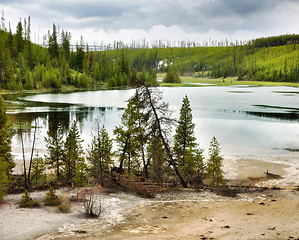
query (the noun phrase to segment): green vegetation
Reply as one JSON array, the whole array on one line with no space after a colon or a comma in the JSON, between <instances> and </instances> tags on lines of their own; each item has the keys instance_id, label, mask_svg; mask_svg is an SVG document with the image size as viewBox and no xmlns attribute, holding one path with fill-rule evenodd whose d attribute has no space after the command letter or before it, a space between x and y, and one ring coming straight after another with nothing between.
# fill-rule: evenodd
<instances>
[{"instance_id":1,"label":"green vegetation","mask_svg":"<svg viewBox=\"0 0 299 240\"><path fill-rule=\"evenodd\" d=\"M94 136L89 150L88 151L88 155L87 159L91 165L90 170L93 177L99 178L102 186L104 185L104 181L103 179L104 175L108 175L112 164L112 139L110 139L107 131L104 126L104 124L101 128L98 121L96 121L95 126L95 136Z\"/></svg>"},{"instance_id":2,"label":"green vegetation","mask_svg":"<svg viewBox=\"0 0 299 240\"><path fill-rule=\"evenodd\" d=\"M22 208L28 208L37 207L39 206L39 202L35 199L33 200L30 196L30 191L29 193L26 189L25 191L21 198L19 205Z\"/></svg>"},{"instance_id":3,"label":"green vegetation","mask_svg":"<svg viewBox=\"0 0 299 240\"><path fill-rule=\"evenodd\" d=\"M195 44L184 44L180 47L173 48L160 45L152 48L129 48L121 44L117 44L116 48L123 47L120 49L94 52L89 50L88 44L84 43L83 36L76 46L76 51L70 51L71 33L63 30L59 35L55 23L51 30L43 39L44 44L48 44L48 48L33 44L30 40L30 17L24 20L24 25L20 20L17 25L15 35L10 28L0 30L0 88L11 90L26 90L47 89L67 91L71 91L75 89L108 88L136 86L145 79L152 85L156 85L156 72L167 73L163 81L166 84L180 83L179 75L212 78L222 78L235 77L239 80L268 81L279 82L299 82L299 58L298 35L286 35L252 40L245 44L240 43L230 44L220 44L216 47L209 47L205 46L199 47Z\"/></svg>"},{"instance_id":4,"label":"green vegetation","mask_svg":"<svg viewBox=\"0 0 299 240\"><path fill-rule=\"evenodd\" d=\"M24 20L25 30L20 19L14 35L11 30L0 30L0 88L12 90L50 89L54 90L79 88L79 89L135 86L140 77L150 78L150 82L155 83L155 75L153 70L148 70L148 76L138 75L134 68L130 68L127 60L123 53L116 59L107 59L108 52L99 52L95 53L90 51L88 45L84 43L83 37L81 37L80 43L76 45L76 51L70 51L71 33L63 30L59 36L55 23L51 32L49 30L49 35L43 38L44 44L48 44L48 48L42 47L32 43L30 40L30 24L25 24L25 22L30 22L30 18Z\"/></svg>"},{"instance_id":5,"label":"green vegetation","mask_svg":"<svg viewBox=\"0 0 299 240\"><path fill-rule=\"evenodd\" d=\"M223 178L222 167L223 163L223 158L220 151L220 147L216 137L213 137L210 143L209 153L209 157L207 167L207 179L209 183L212 187L217 187L222 186L226 183L225 182Z\"/></svg>"},{"instance_id":6,"label":"green vegetation","mask_svg":"<svg viewBox=\"0 0 299 240\"><path fill-rule=\"evenodd\" d=\"M97 88L137 87L135 95L130 99L121 119L121 124L114 129L115 140L118 145L117 153L119 164L117 173L112 171L113 163L112 142L104 126L100 128L98 123L88 154L89 168L86 162L77 123L73 121L65 140L58 120L49 127L48 136L45 140L48 153L45 159L33 156L36 126L28 174L24 158L24 186L26 190L19 205L26 207L36 206L37 202L32 200L28 191L34 185L53 183L64 185L85 186L92 179L104 186L104 181L112 181L119 185L126 185L140 193L151 195L142 185L129 183L131 178L135 179L139 176L162 184L166 182L179 183L184 187L201 185L205 177L210 186L217 187L225 184L221 168L223 159L220 152L220 147L215 136L212 140L207 163L204 162L203 151L196 142L192 120L192 110L187 95L183 100L176 132L171 140L171 130L176 122L172 117L167 105L162 99L162 94L156 87L157 71L163 79L162 86L195 86L202 83L221 86L236 85L266 86L271 85L299 86L299 52L298 35L287 35L253 40L244 45L240 43L215 47L206 47L185 46L178 48L170 48L163 46L156 48L131 49L127 48L92 53L82 38L76 46L76 51L70 51L71 34L63 30L59 36L55 23L44 42L48 44L48 49L30 42L30 17L22 27L21 19L18 23L15 34L10 30L0 30L0 88L7 90L37 91L60 90L66 92L78 89ZM11 177L11 171L14 165L11 153L11 144L12 130L7 123L6 108L3 100L0 95L0 201L2 200ZM70 210L71 204L66 198L58 208L65 213ZM51 204L57 200L54 190L50 188L46 200ZM46 167L56 173L45 174ZM124 179L119 174L126 174Z\"/></svg>"},{"instance_id":7,"label":"green vegetation","mask_svg":"<svg viewBox=\"0 0 299 240\"><path fill-rule=\"evenodd\" d=\"M108 59L117 59L124 52L130 66L136 68L139 72L143 67L148 68L157 69L157 72L167 72L171 66L178 71L182 75L211 78L222 78L235 77L239 80L267 81L282 82L299 82L299 52L298 35L286 35L253 40L244 45L237 43L233 45L220 46L216 47L190 47L139 49L125 49L109 51Z\"/></svg>"},{"instance_id":8,"label":"green vegetation","mask_svg":"<svg viewBox=\"0 0 299 240\"><path fill-rule=\"evenodd\" d=\"M85 162L85 158L83 157L83 153L84 153L82 148L81 143L84 140L81 140L78 127L76 122L75 120L72 124L69 132L64 143L63 164L63 171L65 176L68 183L69 184L73 184L79 186L84 186L86 183L86 178L87 166Z\"/></svg>"},{"instance_id":9,"label":"green vegetation","mask_svg":"<svg viewBox=\"0 0 299 240\"><path fill-rule=\"evenodd\" d=\"M163 79L163 83L179 83L181 82L178 71L174 70L172 66L171 65L168 69L166 74L164 78Z\"/></svg>"},{"instance_id":10,"label":"green vegetation","mask_svg":"<svg viewBox=\"0 0 299 240\"><path fill-rule=\"evenodd\" d=\"M2 201L4 196L6 192L6 188L11 178L11 172L15 165L11 152L11 138L13 133L12 130L9 125L7 120L6 107L4 101L0 95L0 202Z\"/></svg>"},{"instance_id":11,"label":"green vegetation","mask_svg":"<svg viewBox=\"0 0 299 240\"><path fill-rule=\"evenodd\" d=\"M184 177L188 179L192 179L198 171L197 167L201 168L203 164L202 162L203 158L202 154L202 150L198 149L196 142L195 132L194 131L195 125L192 121L192 111L189 100L187 96L185 96L180 110L180 115L178 125L176 129L176 132L174 136L174 146L173 148L174 154L177 160L177 163Z\"/></svg>"},{"instance_id":12,"label":"green vegetation","mask_svg":"<svg viewBox=\"0 0 299 240\"><path fill-rule=\"evenodd\" d=\"M47 206L58 206L62 203L61 202L57 195L56 196L56 191L52 188L54 187L49 187L49 191L46 193L45 204Z\"/></svg>"}]
</instances>

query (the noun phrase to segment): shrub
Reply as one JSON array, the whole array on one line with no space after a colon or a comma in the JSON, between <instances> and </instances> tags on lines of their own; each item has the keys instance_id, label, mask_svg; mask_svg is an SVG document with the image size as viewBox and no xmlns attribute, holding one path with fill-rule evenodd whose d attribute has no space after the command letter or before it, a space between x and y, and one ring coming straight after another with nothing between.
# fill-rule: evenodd
<instances>
[{"instance_id":1,"label":"shrub","mask_svg":"<svg viewBox=\"0 0 299 240\"><path fill-rule=\"evenodd\" d=\"M69 198L65 197L62 199L62 203L58 206L58 210L64 213L69 213L71 210L71 202Z\"/></svg>"},{"instance_id":2,"label":"shrub","mask_svg":"<svg viewBox=\"0 0 299 240\"><path fill-rule=\"evenodd\" d=\"M26 189L23 195L22 194L21 200L19 204L19 206L22 208L26 208L37 207L39 206L39 202L35 199L34 201L30 196L30 194Z\"/></svg>"},{"instance_id":3,"label":"shrub","mask_svg":"<svg viewBox=\"0 0 299 240\"><path fill-rule=\"evenodd\" d=\"M57 195L56 196L56 191L52 188L54 187L50 187L48 192L46 193L45 204L47 206L57 206L61 204L61 202Z\"/></svg>"},{"instance_id":4,"label":"shrub","mask_svg":"<svg viewBox=\"0 0 299 240\"><path fill-rule=\"evenodd\" d=\"M102 208L101 207L100 189L91 189L93 190L88 190L84 191L83 196L84 194L84 201L83 206L86 214L92 217L98 217L101 213Z\"/></svg>"}]
</instances>

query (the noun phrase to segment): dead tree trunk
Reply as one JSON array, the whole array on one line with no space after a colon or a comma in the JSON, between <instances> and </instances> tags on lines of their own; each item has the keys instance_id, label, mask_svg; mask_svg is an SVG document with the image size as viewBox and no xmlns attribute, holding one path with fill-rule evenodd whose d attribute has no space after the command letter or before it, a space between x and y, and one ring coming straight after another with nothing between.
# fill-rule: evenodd
<instances>
[{"instance_id":1,"label":"dead tree trunk","mask_svg":"<svg viewBox=\"0 0 299 240\"><path fill-rule=\"evenodd\" d=\"M180 182L184 188L187 188L187 184L186 183L182 177L179 171L173 158L169 147L163 135L162 129L161 127L160 120L158 116L157 112L152 100L151 94L147 86L145 86L146 92L147 93L150 106L154 114L155 118L158 128L159 135L161 139L167 155L171 164L173 167L175 172L178 177Z\"/></svg>"}]
</instances>

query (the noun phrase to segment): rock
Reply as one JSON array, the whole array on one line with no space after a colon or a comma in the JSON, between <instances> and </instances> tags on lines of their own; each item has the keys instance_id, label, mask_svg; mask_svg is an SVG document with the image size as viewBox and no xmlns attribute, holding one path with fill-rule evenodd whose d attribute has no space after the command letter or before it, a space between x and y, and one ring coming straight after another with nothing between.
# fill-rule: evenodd
<instances>
[{"instance_id":1,"label":"rock","mask_svg":"<svg viewBox=\"0 0 299 240\"><path fill-rule=\"evenodd\" d=\"M82 229L77 229L73 231L76 233L84 234L88 232L85 228L80 228Z\"/></svg>"},{"instance_id":2,"label":"rock","mask_svg":"<svg viewBox=\"0 0 299 240\"><path fill-rule=\"evenodd\" d=\"M228 225L225 226L221 228L224 228L229 229L231 227Z\"/></svg>"}]
</instances>

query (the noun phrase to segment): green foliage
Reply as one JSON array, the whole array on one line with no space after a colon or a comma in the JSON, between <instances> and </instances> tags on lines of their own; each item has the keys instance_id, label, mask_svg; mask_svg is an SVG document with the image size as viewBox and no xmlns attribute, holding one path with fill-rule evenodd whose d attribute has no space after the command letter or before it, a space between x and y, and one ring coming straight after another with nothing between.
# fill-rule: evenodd
<instances>
[{"instance_id":1,"label":"green foliage","mask_svg":"<svg viewBox=\"0 0 299 240\"><path fill-rule=\"evenodd\" d=\"M222 186L226 183L225 182L223 178L222 167L223 158L220 151L220 147L216 137L213 137L210 143L209 153L209 157L207 165L207 179L212 187L217 187Z\"/></svg>"},{"instance_id":2,"label":"green foliage","mask_svg":"<svg viewBox=\"0 0 299 240\"><path fill-rule=\"evenodd\" d=\"M85 175L87 171L87 166L84 159L83 154L84 153L81 144L82 141L80 137L78 127L76 122L75 120L72 124L65 142L64 144L63 167L64 174L67 182L70 184L74 184L79 186L83 186L87 183L86 180Z\"/></svg>"},{"instance_id":3,"label":"green foliage","mask_svg":"<svg viewBox=\"0 0 299 240\"><path fill-rule=\"evenodd\" d=\"M181 82L178 71L174 70L172 65L170 65L166 74L165 78L163 78L163 82L166 83L179 83Z\"/></svg>"},{"instance_id":4,"label":"green foliage","mask_svg":"<svg viewBox=\"0 0 299 240\"><path fill-rule=\"evenodd\" d=\"M37 155L33 160L32 163L32 170L31 175L33 180L35 180L35 184L44 183L46 181L45 168L46 170L45 163L45 162L43 158Z\"/></svg>"},{"instance_id":5,"label":"green foliage","mask_svg":"<svg viewBox=\"0 0 299 240\"><path fill-rule=\"evenodd\" d=\"M2 157L1 159L0 157L0 203L2 202L4 197L6 194L6 188L9 182L9 175L7 173L8 171L7 162L3 161Z\"/></svg>"},{"instance_id":6,"label":"green foliage","mask_svg":"<svg viewBox=\"0 0 299 240\"><path fill-rule=\"evenodd\" d=\"M173 149L177 162L182 174L187 180L191 180L196 174L201 175L203 174L199 174L200 169L203 169L203 161L202 150L198 146L196 142L195 132L194 131L195 125L192 121L192 110L187 95L183 98L183 102L180 111L180 115L178 125L176 129L176 132L174 136L174 145Z\"/></svg>"},{"instance_id":7,"label":"green foliage","mask_svg":"<svg viewBox=\"0 0 299 240\"><path fill-rule=\"evenodd\" d=\"M150 164L149 169L151 178L155 181L159 183L163 183L164 179L164 175L166 171L166 162L167 164L165 152L163 145L159 137L160 136L153 136L155 135L151 136L149 140L149 144L147 146L147 153L148 163Z\"/></svg>"},{"instance_id":8,"label":"green foliage","mask_svg":"<svg viewBox=\"0 0 299 240\"><path fill-rule=\"evenodd\" d=\"M2 200L5 194L5 190L7 185L9 182L11 175L12 170L15 166L11 152L11 139L13 132L8 123L7 119L6 108L5 103L2 97L0 95L0 201Z\"/></svg>"},{"instance_id":9,"label":"green foliage","mask_svg":"<svg viewBox=\"0 0 299 240\"><path fill-rule=\"evenodd\" d=\"M90 171L93 176L100 179L101 181L102 186L103 184L103 175L109 173L111 164L112 164L112 140L109 136L107 131L104 126L104 124L101 129L98 121L96 121L95 126L95 135L93 138L90 148L88 152L88 156L87 158L91 165Z\"/></svg>"},{"instance_id":10,"label":"green foliage","mask_svg":"<svg viewBox=\"0 0 299 240\"><path fill-rule=\"evenodd\" d=\"M63 164L63 147L64 143L63 138L62 128L61 124L58 123L54 128L47 132L48 136L48 137L43 140L45 140L47 149L48 155L45 156L46 162L46 163L50 169L55 169L57 178L58 180L61 176L61 168Z\"/></svg>"},{"instance_id":11,"label":"green foliage","mask_svg":"<svg viewBox=\"0 0 299 240\"><path fill-rule=\"evenodd\" d=\"M59 48L57 40L57 34L58 34L56 29L56 25L54 24L53 23L53 28L52 33L49 37L48 42L48 49L51 57L54 58L58 58L59 52Z\"/></svg>"},{"instance_id":12,"label":"green foliage","mask_svg":"<svg viewBox=\"0 0 299 240\"><path fill-rule=\"evenodd\" d=\"M21 200L19 204L20 207L23 208L28 208L37 207L39 206L39 202L35 199L34 201L30 196L30 191L29 193L26 189L23 195L22 194Z\"/></svg>"},{"instance_id":13,"label":"green foliage","mask_svg":"<svg viewBox=\"0 0 299 240\"><path fill-rule=\"evenodd\" d=\"M63 213L67 213L71 212L71 209L72 205L70 199L64 196L61 200L61 204L57 207L59 211Z\"/></svg>"},{"instance_id":14,"label":"green foliage","mask_svg":"<svg viewBox=\"0 0 299 240\"><path fill-rule=\"evenodd\" d=\"M49 191L46 193L45 204L47 206L58 206L62 203L61 202L59 198L56 194L56 192L54 188L53 187L49 187Z\"/></svg>"},{"instance_id":15,"label":"green foliage","mask_svg":"<svg viewBox=\"0 0 299 240\"><path fill-rule=\"evenodd\" d=\"M44 74L42 76L42 84L45 88L49 88L60 89L61 87L61 83L60 74L58 70L56 69L52 69L52 68L49 70L44 72Z\"/></svg>"},{"instance_id":16,"label":"green foliage","mask_svg":"<svg viewBox=\"0 0 299 240\"><path fill-rule=\"evenodd\" d=\"M169 48L165 47L161 48L145 49L126 49L126 56L130 66L136 68L140 73L144 66L147 70L151 68L161 72L166 72L170 66L177 70L181 75L185 74L192 75L199 77L225 77L236 76L240 79L248 79L262 81L276 81L299 82L299 77L298 73L299 65L299 59L298 35L286 35L288 37L282 36L264 39L270 44L256 44L252 41L245 45L228 43L224 44L218 44L218 47L208 47L204 46L198 47L187 47ZM118 58L123 50L114 50L109 52L108 62Z\"/></svg>"},{"instance_id":17,"label":"green foliage","mask_svg":"<svg viewBox=\"0 0 299 240\"><path fill-rule=\"evenodd\" d=\"M134 170L139 169L140 164L138 160L140 156L139 149L139 144L138 142L141 129L139 123L138 119L142 118L137 105L137 103L134 98L130 98L128 102L127 107L123 113L120 126L119 126L114 129L114 133L116 136L116 141L118 145L118 150L120 165L120 169L123 170L123 166L125 166L129 173Z\"/></svg>"}]
</instances>

